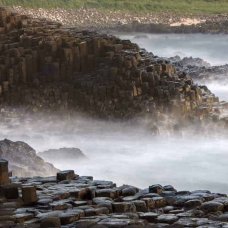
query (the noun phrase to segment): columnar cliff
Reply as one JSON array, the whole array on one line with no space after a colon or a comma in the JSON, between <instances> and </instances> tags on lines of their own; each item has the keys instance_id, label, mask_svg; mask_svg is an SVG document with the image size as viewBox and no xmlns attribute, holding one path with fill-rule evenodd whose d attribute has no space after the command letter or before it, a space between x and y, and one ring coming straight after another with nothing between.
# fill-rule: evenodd
<instances>
[{"instance_id":1,"label":"columnar cliff","mask_svg":"<svg viewBox=\"0 0 228 228\"><path fill-rule=\"evenodd\" d=\"M156 116L160 113L173 113L182 117L193 116L197 118L201 118L210 114L218 103L218 99L205 88L195 85L190 77L181 71L177 73L175 67L168 62L142 50L136 45L127 40L121 40L115 37L86 31L77 32L73 29L62 28L59 24L39 19L35 19L11 13L2 8L0 12L0 88L1 104L21 106L33 111L44 110L70 110L83 111L96 116L109 117L128 118L140 114L149 113Z\"/></svg>"}]
</instances>

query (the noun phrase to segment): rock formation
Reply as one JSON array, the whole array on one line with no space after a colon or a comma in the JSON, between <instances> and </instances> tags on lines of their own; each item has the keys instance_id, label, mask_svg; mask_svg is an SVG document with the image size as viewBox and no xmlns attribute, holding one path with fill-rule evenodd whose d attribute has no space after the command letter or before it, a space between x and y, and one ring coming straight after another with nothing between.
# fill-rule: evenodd
<instances>
[{"instance_id":1,"label":"rock formation","mask_svg":"<svg viewBox=\"0 0 228 228\"><path fill-rule=\"evenodd\" d=\"M191 76L194 80L204 82L204 83L212 81L217 82L215 81L220 82L224 84L228 84L228 65L212 66L210 64L199 58L186 57L182 59L178 56L173 57L169 58L170 62L175 65L177 70L180 71L185 72Z\"/></svg>"},{"instance_id":2,"label":"rock formation","mask_svg":"<svg viewBox=\"0 0 228 228\"><path fill-rule=\"evenodd\" d=\"M1 32L0 41L0 101L2 105L16 105L33 111L46 110L74 110L88 113L92 115L108 118L130 118L144 113L154 116L158 116L162 113L173 114L182 118L194 118L201 119L211 114L218 103L218 99L204 87L196 86L189 76L182 72L177 73L175 67L164 60L156 58L151 54L139 49L136 45L127 40L121 40L115 37L86 31L77 32L73 29L60 28L60 24L40 19L34 19L9 12L4 9L0 9Z\"/></svg>"},{"instance_id":3,"label":"rock formation","mask_svg":"<svg viewBox=\"0 0 228 228\"><path fill-rule=\"evenodd\" d=\"M37 156L35 150L32 148L27 144L23 142L13 142L9 140L5 139L6 140L0 141L0 158L8 160L10 164L9 167L10 171L12 171L13 175L18 176L24 176L28 177L33 176L41 176L54 175L58 170L51 164L45 162L41 157Z\"/></svg>"},{"instance_id":4,"label":"rock formation","mask_svg":"<svg viewBox=\"0 0 228 228\"><path fill-rule=\"evenodd\" d=\"M67 228L74 227L138 227L171 227L175 228L190 227L197 227L201 228L205 227L224 228L228 226L228 198L226 194L212 193L206 190L191 191L177 191L174 187L169 185L163 186L155 184L143 190L133 186L125 185L118 187L111 181L95 180L90 176L80 176L75 174L72 170L58 172L56 177L11 178L11 183L4 184L0 175L0 188L1 192L0 199L1 204L0 227L14 227L16 224L21 226L34 228L53 227L63 227ZM0 170L7 168L7 161L0 160Z\"/></svg>"},{"instance_id":5,"label":"rock formation","mask_svg":"<svg viewBox=\"0 0 228 228\"><path fill-rule=\"evenodd\" d=\"M53 161L58 162L62 162L64 159L64 162L68 163L69 162L73 162L75 163L79 161L87 159L87 157L83 154L81 150L77 148L62 148L58 149L52 149L42 152L38 153L37 155L44 159L44 160L48 162L53 163Z\"/></svg>"}]
</instances>

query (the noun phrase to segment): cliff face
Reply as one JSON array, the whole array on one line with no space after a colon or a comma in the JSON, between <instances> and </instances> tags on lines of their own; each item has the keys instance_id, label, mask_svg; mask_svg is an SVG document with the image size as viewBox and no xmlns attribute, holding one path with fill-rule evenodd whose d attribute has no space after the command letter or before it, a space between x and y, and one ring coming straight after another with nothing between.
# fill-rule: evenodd
<instances>
[{"instance_id":1,"label":"cliff face","mask_svg":"<svg viewBox=\"0 0 228 228\"><path fill-rule=\"evenodd\" d=\"M32 148L27 144L23 142L13 142L9 140L5 139L6 140L0 141L0 158L8 160L10 163L9 168L15 176L24 176L28 177L35 176L40 176L55 175L58 170L52 164L48 163L45 162L41 157L37 156L35 150Z\"/></svg>"},{"instance_id":2,"label":"cliff face","mask_svg":"<svg viewBox=\"0 0 228 228\"><path fill-rule=\"evenodd\" d=\"M91 32L76 32L72 29L60 28L59 24L39 19L33 19L13 14L1 8L0 13L0 94L1 104L22 106L32 111L47 110L70 110L83 111L96 116L106 117L129 118L144 113L148 113L152 116L156 116L160 113L172 113L184 117L192 116L202 118L209 115L213 111L215 104L218 104L218 99L205 88L195 85L190 77L181 72L177 73L175 67L170 63L140 49L129 41L106 35L102 35Z\"/></svg>"}]
</instances>

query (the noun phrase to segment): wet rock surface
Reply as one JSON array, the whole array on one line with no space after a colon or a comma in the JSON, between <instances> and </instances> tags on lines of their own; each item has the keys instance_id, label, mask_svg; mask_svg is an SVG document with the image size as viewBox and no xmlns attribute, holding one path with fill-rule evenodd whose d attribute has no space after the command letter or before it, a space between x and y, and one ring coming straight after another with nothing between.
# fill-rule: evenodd
<instances>
[{"instance_id":1,"label":"wet rock surface","mask_svg":"<svg viewBox=\"0 0 228 228\"><path fill-rule=\"evenodd\" d=\"M10 164L9 168L13 175L20 176L37 176L35 175L44 176L51 175L55 174L58 170L51 164L46 162L40 157L36 155L36 151L27 144L23 142L14 142L6 139L1 141L0 142L0 158L8 160Z\"/></svg>"},{"instance_id":2,"label":"wet rock surface","mask_svg":"<svg viewBox=\"0 0 228 228\"><path fill-rule=\"evenodd\" d=\"M224 84L228 83L228 65L215 66L211 66L210 64L199 58L186 57L182 59L178 56L176 56L168 59L176 66L177 70L184 71L191 76L194 80L199 81L203 83L207 82L208 83L212 81L214 82L218 81L222 81Z\"/></svg>"},{"instance_id":3,"label":"wet rock surface","mask_svg":"<svg viewBox=\"0 0 228 228\"><path fill-rule=\"evenodd\" d=\"M79 176L70 170L58 172L56 176L50 177L36 177L26 178L10 177L10 184L1 184L0 227L9 227L17 224L23 227L125 227L129 226L138 227L223 227L228 227L228 200L227 195L203 190L193 191L178 191L172 186L151 185L152 187L145 189L139 189L132 186L124 185L119 187L114 183L110 181L99 181L87 176ZM5 167L5 161L0 160L0 168ZM9 195L9 191L18 193Z\"/></svg>"}]
</instances>

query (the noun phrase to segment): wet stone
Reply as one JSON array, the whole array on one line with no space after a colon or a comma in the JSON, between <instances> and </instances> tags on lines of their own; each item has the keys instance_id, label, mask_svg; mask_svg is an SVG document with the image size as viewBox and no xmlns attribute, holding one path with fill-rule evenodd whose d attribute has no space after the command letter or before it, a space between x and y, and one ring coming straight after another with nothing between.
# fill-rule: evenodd
<instances>
[{"instance_id":1,"label":"wet stone","mask_svg":"<svg viewBox=\"0 0 228 228\"><path fill-rule=\"evenodd\" d=\"M9 185L5 185L2 187L4 194L4 196L8 199L17 199L19 197L18 184L7 184Z\"/></svg>"},{"instance_id":2,"label":"wet stone","mask_svg":"<svg viewBox=\"0 0 228 228\"><path fill-rule=\"evenodd\" d=\"M36 190L37 189L33 186L23 186L22 189L22 198L25 205L28 205L36 203L38 200Z\"/></svg>"},{"instance_id":3,"label":"wet stone","mask_svg":"<svg viewBox=\"0 0 228 228\"><path fill-rule=\"evenodd\" d=\"M59 217L48 217L50 218L45 218L41 220L40 226L41 228L43 227L47 227L60 228L61 226L61 222Z\"/></svg>"},{"instance_id":4,"label":"wet stone","mask_svg":"<svg viewBox=\"0 0 228 228\"><path fill-rule=\"evenodd\" d=\"M101 221L97 224L102 225L109 227L124 227L129 225L131 221L128 219L121 219L107 218L109 219L105 219Z\"/></svg>"},{"instance_id":5,"label":"wet stone","mask_svg":"<svg viewBox=\"0 0 228 228\"><path fill-rule=\"evenodd\" d=\"M51 203L50 204L51 208L52 206L52 210L65 210L69 208L73 208L72 207L71 201L73 204L72 200L62 200L58 201L55 201Z\"/></svg>"},{"instance_id":6,"label":"wet stone","mask_svg":"<svg viewBox=\"0 0 228 228\"><path fill-rule=\"evenodd\" d=\"M223 222L227 222L228 224L228 213L224 213L226 214L223 214L217 217L212 218L215 220L217 220Z\"/></svg>"},{"instance_id":7,"label":"wet stone","mask_svg":"<svg viewBox=\"0 0 228 228\"><path fill-rule=\"evenodd\" d=\"M153 199L155 203L155 207L158 208L160 208L166 206L166 202L165 198L161 197L154 197Z\"/></svg>"},{"instance_id":8,"label":"wet stone","mask_svg":"<svg viewBox=\"0 0 228 228\"><path fill-rule=\"evenodd\" d=\"M115 190L111 189L99 189L101 190L96 190L96 197L106 197L113 198L113 199L117 197L117 192Z\"/></svg>"},{"instance_id":9,"label":"wet stone","mask_svg":"<svg viewBox=\"0 0 228 228\"><path fill-rule=\"evenodd\" d=\"M206 202L201 205L200 209L207 213L221 211L224 209L224 205L221 203L213 201L209 201L211 202Z\"/></svg>"},{"instance_id":10,"label":"wet stone","mask_svg":"<svg viewBox=\"0 0 228 228\"><path fill-rule=\"evenodd\" d=\"M117 203L114 203L112 204L113 208L113 212L116 213L121 213L132 212L136 212L136 208L134 204L129 202L121 202Z\"/></svg>"},{"instance_id":11,"label":"wet stone","mask_svg":"<svg viewBox=\"0 0 228 228\"><path fill-rule=\"evenodd\" d=\"M123 194L121 195L125 197L128 196L133 196L137 193L137 189L133 187L127 187L129 188L124 188L121 193Z\"/></svg>"},{"instance_id":12,"label":"wet stone","mask_svg":"<svg viewBox=\"0 0 228 228\"><path fill-rule=\"evenodd\" d=\"M62 171L57 173L57 181L60 181L73 180L77 178L79 176L75 174L73 170L65 170L67 171Z\"/></svg>"},{"instance_id":13,"label":"wet stone","mask_svg":"<svg viewBox=\"0 0 228 228\"><path fill-rule=\"evenodd\" d=\"M146 205L145 201L140 200L136 200L131 202L135 205L137 212L147 212L148 210L148 209Z\"/></svg>"},{"instance_id":14,"label":"wet stone","mask_svg":"<svg viewBox=\"0 0 228 228\"><path fill-rule=\"evenodd\" d=\"M158 214L156 213L150 212L146 212L148 213L140 213L139 216L141 219L145 219L146 220L150 223L153 223L157 221Z\"/></svg>"},{"instance_id":15,"label":"wet stone","mask_svg":"<svg viewBox=\"0 0 228 228\"><path fill-rule=\"evenodd\" d=\"M68 211L70 212L65 212L60 215L60 217L61 225L65 225L70 224L80 219L80 213L76 211Z\"/></svg>"},{"instance_id":16,"label":"wet stone","mask_svg":"<svg viewBox=\"0 0 228 228\"><path fill-rule=\"evenodd\" d=\"M150 193L154 193L161 194L163 190L163 187L160 185L153 185L149 187L149 191Z\"/></svg>"},{"instance_id":17,"label":"wet stone","mask_svg":"<svg viewBox=\"0 0 228 228\"><path fill-rule=\"evenodd\" d=\"M210 223L208 219L206 218L181 218L173 225L183 225L185 227L196 227L206 225Z\"/></svg>"},{"instance_id":18,"label":"wet stone","mask_svg":"<svg viewBox=\"0 0 228 228\"><path fill-rule=\"evenodd\" d=\"M34 214L30 213L24 213L20 214L17 214L14 216L16 223L24 223L24 222L33 218L34 218Z\"/></svg>"},{"instance_id":19,"label":"wet stone","mask_svg":"<svg viewBox=\"0 0 228 228\"><path fill-rule=\"evenodd\" d=\"M86 201L74 201L73 204L73 206L77 207L80 206L84 206L88 204L88 202Z\"/></svg>"},{"instance_id":20,"label":"wet stone","mask_svg":"<svg viewBox=\"0 0 228 228\"><path fill-rule=\"evenodd\" d=\"M0 159L0 186L2 185L9 184L10 182L8 172L9 172L8 167L8 161L4 160L5 159Z\"/></svg>"},{"instance_id":21,"label":"wet stone","mask_svg":"<svg viewBox=\"0 0 228 228\"><path fill-rule=\"evenodd\" d=\"M147 208L152 209L156 208L155 207L155 201L153 199L149 198L144 198L142 199L146 204Z\"/></svg>"},{"instance_id":22,"label":"wet stone","mask_svg":"<svg viewBox=\"0 0 228 228\"><path fill-rule=\"evenodd\" d=\"M185 208L186 207L189 208L193 208L201 206L202 202L201 200L190 200L184 203Z\"/></svg>"},{"instance_id":23,"label":"wet stone","mask_svg":"<svg viewBox=\"0 0 228 228\"><path fill-rule=\"evenodd\" d=\"M179 219L176 215L172 214L165 214L158 216L157 221L160 223L165 223L172 224L178 220Z\"/></svg>"},{"instance_id":24,"label":"wet stone","mask_svg":"<svg viewBox=\"0 0 228 228\"><path fill-rule=\"evenodd\" d=\"M169 191L176 192L176 189L171 185L165 185L167 186L163 186L164 191Z\"/></svg>"}]
</instances>

